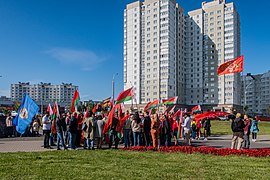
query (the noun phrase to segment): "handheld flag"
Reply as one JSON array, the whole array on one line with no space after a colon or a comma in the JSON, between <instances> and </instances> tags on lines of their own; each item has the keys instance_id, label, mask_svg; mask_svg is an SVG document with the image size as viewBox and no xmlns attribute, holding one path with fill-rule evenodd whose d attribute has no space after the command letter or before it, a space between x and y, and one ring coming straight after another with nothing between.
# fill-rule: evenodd
<instances>
[{"instance_id":1,"label":"handheld flag","mask_svg":"<svg viewBox=\"0 0 270 180\"><path fill-rule=\"evenodd\" d=\"M48 104L47 111L50 115L50 117L53 113L53 111L50 104Z\"/></svg>"},{"instance_id":2,"label":"handheld flag","mask_svg":"<svg viewBox=\"0 0 270 180\"><path fill-rule=\"evenodd\" d=\"M17 132L21 133L19 134L24 134L26 129L27 129L28 125L32 122L32 119L36 114L39 110L39 108L37 104L31 99L29 95L25 95L20 107L18 111L18 113L16 117L14 118L13 123L16 127Z\"/></svg>"},{"instance_id":3,"label":"handheld flag","mask_svg":"<svg viewBox=\"0 0 270 180\"><path fill-rule=\"evenodd\" d=\"M131 88L130 88L126 90L121 92L116 100L116 103L114 104L119 104L123 102L125 102L131 100L132 100L132 99L134 95L133 91L133 87Z\"/></svg>"},{"instance_id":4,"label":"handheld flag","mask_svg":"<svg viewBox=\"0 0 270 180\"><path fill-rule=\"evenodd\" d=\"M201 106L199 105L196 106L192 108L192 113L195 113L201 111Z\"/></svg>"},{"instance_id":5,"label":"handheld flag","mask_svg":"<svg viewBox=\"0 0 270 180\"><path fill-rule=\"evenodd\" d=\"M222 64L218 67L218 76L228 74L243 72L244 56L241 56L233 60L226 62Z\"/></svg>"},{"instance_id":6,"label":"handheld flag","mask_svg":"<svg viewBox=\"0 0 270 180\"><path fill-rule=\"evenodd\" d=\"M79 93L77 89L76 89L74 93L72 101L71 110L73 112L77 111L77 107L80 100Z\"/></svg>"},{"instance_id":7,"label":"handheld flag","mask_svg":"<svg viewBox=\"0 0 270 180\"><path fill-rule=\"evenodd\" d=\"M163 104L166 105L176 104L178 97L179 96L176 96L169 99L165 100L162 100Z\"/></svg>"},{"instance_id":8,"label":"handheld flag","mask_svg":"<svg viewBox=\"0 0 270 180\"><path fill-rule=\"evenodd\" d=\"M92 113L96 113L98 109L99 105L97 103L92 110Z\"/></svg>"}]
</instances>

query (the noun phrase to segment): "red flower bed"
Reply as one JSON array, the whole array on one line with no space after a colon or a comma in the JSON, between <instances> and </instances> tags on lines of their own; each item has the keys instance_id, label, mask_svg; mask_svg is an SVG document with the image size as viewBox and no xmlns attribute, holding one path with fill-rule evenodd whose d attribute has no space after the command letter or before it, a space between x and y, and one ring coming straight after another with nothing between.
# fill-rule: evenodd
<instances>
[{"instance_id":1,"label":"red flower bed","mask_svg":"<svg viewBox=\"0 0 270 180\"><path fill-rule=\"evenodd\" d=\"M182 146L172 146L170 147L161 147L156 151L163 152L169 152L167 153L179 152L191 154L197 152L204 154L211 154L220 156L235 155L241 156L240 155L256 157L265 157L270 156L270 149L262 149L242 150L238 150L226 148L218 148L208 147L202 146L202 147ZM124 148L124 150L141 151L154 151L156 150L152 147L137 146L135 147Z\"/></svg>"}]
</instances>

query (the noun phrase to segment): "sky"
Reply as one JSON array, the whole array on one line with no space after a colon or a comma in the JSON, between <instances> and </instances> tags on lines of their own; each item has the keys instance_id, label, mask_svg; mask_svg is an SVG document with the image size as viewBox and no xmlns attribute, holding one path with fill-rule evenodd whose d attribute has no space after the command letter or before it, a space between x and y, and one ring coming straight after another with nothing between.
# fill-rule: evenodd
<instances>
[{"instance_id":1,"label":"sky","mask_svg":"<svg viewBox=\"0 0 270 180\"><path fill-rule=\"evenodd\" d=\"M31 84L43 82L49 82L53 84L72 83L79 86L81 100L102 100L111 96L112 88L112 78L114 74L119 73L115 77L115 96L123 90L123 13L127 4L133 2L134 0L52 0L0 0L0 77L0 96L10 96L10 84L21 82L30 82ZM263 0L259 3L249 0L227 0L227 2L234 2L241 16L241 51L245 58L245 73L249 72L255 74L267 72L270 68L270 31L269 14L267 14L270 1ZM202 0L176 0L184 8L186 13L191 10L201 8Z\"/></svg>"}]
</instances>

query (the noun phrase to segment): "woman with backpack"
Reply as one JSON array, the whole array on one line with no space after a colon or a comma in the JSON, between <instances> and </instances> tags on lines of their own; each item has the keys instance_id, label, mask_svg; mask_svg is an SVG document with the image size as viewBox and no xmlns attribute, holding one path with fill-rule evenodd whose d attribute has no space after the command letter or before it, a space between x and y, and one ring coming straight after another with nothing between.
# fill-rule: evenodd
<instances>
[{"instance_id":1,"label":"woman with backpack","mask_svg":"<svg viewBox=\"0 0 270 180\"><path fill-rule=\"evenodd\" d=\"M250 131L252 134L252 141L255 142L256 142L257 137L257 133L259 132L258 124L258 120L254 119L253 119L251 123L251 126Z\"/></svg>"}]
</instances>

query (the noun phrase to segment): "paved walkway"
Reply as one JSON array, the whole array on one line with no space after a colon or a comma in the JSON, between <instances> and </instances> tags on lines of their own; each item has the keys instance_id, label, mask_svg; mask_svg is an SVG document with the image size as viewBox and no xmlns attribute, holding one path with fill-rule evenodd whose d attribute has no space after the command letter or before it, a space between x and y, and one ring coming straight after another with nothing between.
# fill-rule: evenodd
<instances>
[{"instance_id":1,"label":"paved walkway","mask_svg":"<svg viewBox=\"0 0 270 180\"><path fill-rule=\"evenodd\" d=\"M17 138L4 138L0 139L0 152L32 152L47 151L51 151L56 150L56 146L52 147L55 149L45 149L42 147L43 141L43 137L19 137ZM200 140L196 140L192 141L192 145L197 146L209 146L219 148L230 148L231 144L231 140L232 136L230 135L224 135L220 136L215 136L209 137L208 141ZM257 141L255 142L251 142L251 147L252 149L257 148L270 148L270 135L259 135ZM83 148L78 148L81 149Z\"/></svg>"}]
</instances>

